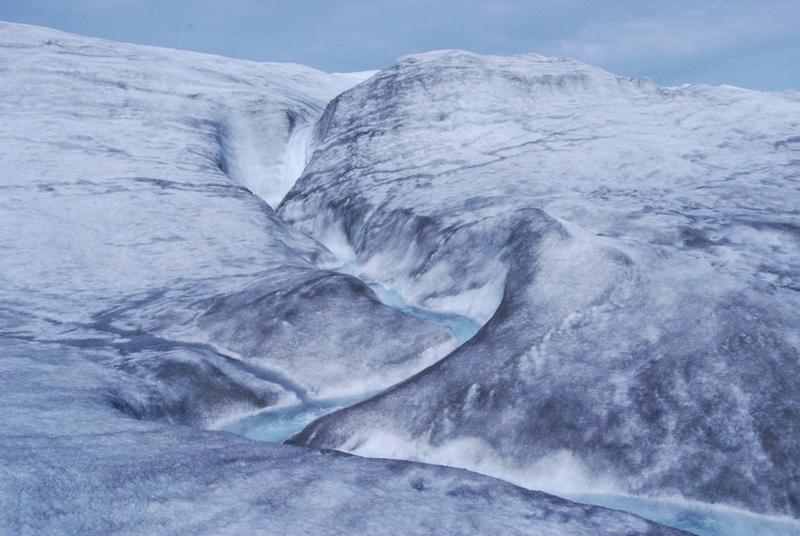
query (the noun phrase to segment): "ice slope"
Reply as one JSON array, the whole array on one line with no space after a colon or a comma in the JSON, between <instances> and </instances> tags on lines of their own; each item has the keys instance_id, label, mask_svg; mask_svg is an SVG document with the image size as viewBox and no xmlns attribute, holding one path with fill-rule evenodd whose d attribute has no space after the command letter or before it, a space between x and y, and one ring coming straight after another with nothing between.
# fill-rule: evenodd
<instances>
[{"instance_id":1,"label":"ice slope","mask_svg":"<svg viewBox=\"0 0 800 536\"><path fill-rule=\"evenodd\" d=\"M286 227L251 189L273 188L280 156L293 151L292 131L307 127L344 81L303 67L254 63L83 38L40 28L0 23L0 248L0 534L264 533L341 534L451 533L564 534L674 534L635 516L570 502L462 471L403 462L362 460L343 455L256 442L230 434L164 423L209 424L223 417L325 392L383 384L432 358L429 350L453 344L450 331L383 305L367 286L353 277L315 267L332 254L311 239ZM254 131L241 140L236 127L242 119L254 120Z\"/></svg>"},{"instance_id":2,"label":"ice slope","mask_svg":"<svg viewBox=\"0 0 800 536\"><path fill-rule=\"evenodd\" d=\"M684 535L625 513L576 503L461 470L407 462L362 459L338 453L251 441L236 435L134 420L117 411L103 395L108 389L127 390L141 397L148 387L145 381L87 361L85 353L94 351L40 343L8 343L0 346L0 493L0 534L12 536L55 534L295 534L321 535L368 534L382 535L495 534L551 536L600 535Z\"/></svg>"},{"instance_id":3,"label":"ice slope","mask_svg":"<svg viewBox=\"0 0 800 536\"><path fill-rule=\"evenodd\" d=\"M45 342L86 349L93 360L156 385L159 396L114 402L132 415L208 426L270 405L386 387L431 363L455 345L449 330L384 306L369 288L355 278L316 267L332 255L322 245L283 224L258 194L269 201L279 200L304 164L305 137L329 100L362 77L330 75L299 65L248 62L195 53L107 42L29 26L1 23L0 28L0 245L0 336L4 339Z\"/></svg>"},{"instance_id":4,"label":"ice slope","mask_svg":"<svg viewBox=\"0 0 800 536\"><path fill-rule=\"evenodd\" d=\"M649 80L623 78L575 61L530 55L500 58L451 50L410 56L331 101L315 130L311 162L279 208L281 218L326 243L355 252L361 271L420 306L469 316L485 324L474 338L441 361L381 395L313 422L290 442L382 457L416 459L474 469L532 487L575 493L589 490L677 496L800 517L800 188L800 98L797 93L761 93L729 87L659 87Z\"/></svg>"}]
</instances>

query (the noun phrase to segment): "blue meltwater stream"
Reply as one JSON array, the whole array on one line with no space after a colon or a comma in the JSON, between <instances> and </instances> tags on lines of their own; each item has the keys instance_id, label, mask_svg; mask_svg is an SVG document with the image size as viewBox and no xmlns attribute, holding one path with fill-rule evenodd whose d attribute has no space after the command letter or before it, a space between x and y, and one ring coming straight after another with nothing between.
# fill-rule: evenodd
<instances>
[{"instance_id":1,"label":"blue meltwater stream","mask_svg":"<svg viewBox=\"0 0 800 536\"><path fill-rule=\"evenodd\" d=\"M565 496L567 499L629 512L664 525L685 530L699 536L800 536L800 521L781 517L763 516L729 508L689 501L658 499L620 495L579 494ZM279 443L299 432L314 420L334 411L355 404L376 394L376 391L347 397L313 400L293 405L267 409L257 414L227 425L222 429L256 440ZM459 315L435 312L410 305L396 292L376 283L365 281L383 303L404 313L443 325L452 331L459 345L463 344L477 333L481 326L475 320ZM339 270L350 275L356 275L345 266Z\"/></svg>"},{"instance_id":2,"label":"blue meltwater stream","mask_svg":"<svg viewBox=\"0 0 800 536\"><path fill-rule=\"evenodd\" d=\"M800 521L785 517L759 515L727 507L679 499L657 499L620 495L577 494L564 497L576 501L629 512L649 520L668 526L684 530L699 536L800 536Z\"/></svg>"},{"instance_id":3,"label":"blue meltwater stream","mask_svg":"<svg viewBox=\"0 0 800 536\"><path fill-rule=\"evenodd\" d=\"M257 440L271 442L282 442L297 433L319 417L369 398L378 393L373 391L346 397L313 400L288 406L268 408L258 414L239 420L227 425L221 429ZM460 315L436 312L420 308L409 304L397 293L377 283L365 281L377 296L381 302L406 314L424 319L450 328L459 346L477 333L481 326L474 320ZM338 270L349 275L355 275L348 264Z\"/></svg>"},{"instance_id":4,"label":"blue meltwater stream","mask_svg":"<svg viewBox=\"0 0 800 536\"><path fill-rule=\"evenodd\" d=\"M261 441L280 443L299 432L309 424L318 418L337 410L354 404L375 394L371 393L366 395L362 394L348 397L314 400L304 403L267 409L255 415L248 417L227 425L223 429L249 438Z\"/></svg>"}]
</instances>

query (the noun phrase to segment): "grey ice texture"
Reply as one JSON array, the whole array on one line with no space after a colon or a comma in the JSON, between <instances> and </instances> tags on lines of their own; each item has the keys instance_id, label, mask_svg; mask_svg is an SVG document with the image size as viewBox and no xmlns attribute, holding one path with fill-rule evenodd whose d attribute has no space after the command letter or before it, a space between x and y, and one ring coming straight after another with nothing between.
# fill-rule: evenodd
<instances>
[{"instance_id":1,"label":"grey ice texture","mask_svg":"<svg viewBox=\"0 0 800 536\"><path fill-rule=\"evenodd\" d=\"M401 461L363 459L340 453L264 443L209 429L262 409L308 399L381 389L433 363L455 345L451 330L385 306L360 279L331 270L340 260L325 246L281 221L272 208L305 163L304 129L309 133L329 100L364 77L330 75L297 65L268 64L84 38L37 27L0 23L0 452L0 534L21 534L286 533L309 534L679 534L629 514L572 502L458 469Z\"/></svg>"},{"instance_id":2,"label":"grey ice texture","mask_svg":"<svg viewBox=\"0 0 800 536\"><path fill-rule=\"evenodd\" d=\"M277 211L283 220L336 249L350 248L363 273L396 289L409 303L486 322L474 338L434 365L372 399L321 418L292 439L291 443L337 449L368 456L413 459L468 468L528 486L567 494L584 490L682 497L773 514L800 516L800 143L800 93L763 93L722 86L660 87L650 80L624 78L573 60L530 55L494 58L461 51L441 51L409 56L331 101L315 130L312 159Z\"/></svg>"}]
</instances>

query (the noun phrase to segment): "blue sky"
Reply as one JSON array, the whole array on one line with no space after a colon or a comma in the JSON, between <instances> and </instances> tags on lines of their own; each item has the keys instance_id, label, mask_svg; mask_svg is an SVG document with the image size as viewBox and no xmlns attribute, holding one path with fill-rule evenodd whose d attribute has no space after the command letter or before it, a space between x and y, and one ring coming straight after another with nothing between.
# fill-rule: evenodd
<instances>
[{"instance_id":1,"label":"blue sky","mask_svg":"<svg viewBox=\"0 0 800 536\"><path fill-rule=\"evenodd\" d=\"M292 61L331 71L367 70L388 66L401 54L444 48L462 48L484 53L506 54L528 52L571 57L599 65L617 74L652 77L661 84L675 85L687 82L703 82L773 90L800 89L800 0L671 0L530 0L463 1L447 0L354 0L350 1L294 0L0 0L0 19L43 25L83 34L133 42L168 46L258 60Z\"/></svg>"}]
</instances>

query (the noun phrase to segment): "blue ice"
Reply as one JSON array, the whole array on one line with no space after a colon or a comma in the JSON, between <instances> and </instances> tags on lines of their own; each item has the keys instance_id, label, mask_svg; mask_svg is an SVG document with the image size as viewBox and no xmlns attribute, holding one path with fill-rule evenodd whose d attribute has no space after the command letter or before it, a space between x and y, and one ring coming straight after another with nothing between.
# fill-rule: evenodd
<instances>
[{"instance_id":1,"label":"blue ice","mask_svg":"<svg viewBox=\"0 0 800 536\"><path fill-rule=\"evenodd\" d=\"M630 512L661 524L691 532L699 536L800 536L800 522L784 517L763 516L727 508L686 501L676 501L616 495L573 495L566 498L576 501Z\"/></svg>"},{"instance_id":2,"label":"blue ice","mask_svg":"<svg viewBox=\"0 0 800 536\"><path fill-rule=\"evenodd\" d=\"M376 393L367 393L354 396L337 398L314 400L293 405L267 409L259 413L232 423L222 428L223 430L235 433L255 440L278 443L282 442L300 431L313 421L322 416L370 397Z\"/></svg>"}]
</instances>

